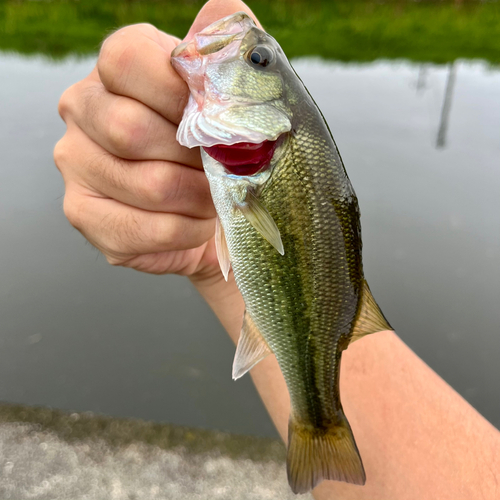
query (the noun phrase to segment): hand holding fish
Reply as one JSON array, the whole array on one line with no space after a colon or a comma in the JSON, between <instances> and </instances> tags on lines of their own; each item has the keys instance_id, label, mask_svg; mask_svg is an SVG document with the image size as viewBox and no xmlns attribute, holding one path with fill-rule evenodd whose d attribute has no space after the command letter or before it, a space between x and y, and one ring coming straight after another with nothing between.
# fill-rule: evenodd
<instances>
[{"instance_id":1,"label":"hand holding fish","mask_svg":"<svg viewBox=\"0 0 500 500\"><path fill-rule=\"evenodd\" d=\"M55 148L55 161L65 180L66 192L64 207L68 219L96 247L103 253L111 264L124 266L155 274L174 273L189 275L220 275L212 244L208 243L214 232L215 212L205 176L202 171L199 151L181 147L174 137L188 96L187 87L169 64L170 53L180 41L148 25L135 25L118 30L104 42L96 67L88 77L68 89L61 98L59 112L67 124L67 132Z\"/></svg>"},{"instance_id":2,"label":"hand holding fish","mask_svg":"<svg viewBox=\"0 0 500 500\"><path fill-rule=\"evenodd\" d=\"M170 66L170 54L180 41L146 24L121 29L105 41L96 68L86 79L67 90L61 101L60 111L67 124L67 133L56 147L55 158L66 184L65 211L71 223L113 263L152 273L176 273L189 275L234 340L238 339L245 305L230 272L228 284L219 269L228 274L228 262L220 252L218 260L213 237L216 213L197 149L182 148L174 138L189 96L186 85ZM340 382L343 406L352 426L368 477L365 487L337 482L324 482L313 491L317 499L493 498L499 469L499 434L394 335L386 331L357 342L344 353ZM306 454L292 465L291 483L296 491L304 491L328 476L362 484L364 476L338 397L338 365L322 379L309 371L315 361L310 354L299 357L285 349L287 357L311 374L294 393L295 416L300 418L301 426L295 425L295 433L303 440L318 423L326 436L330 427L337 429L333 435L349 441L347 469L333 455L332 462L339 475L335 477L320 459L305 464ZM249 260L268 258L275 261L275 274L281 276L279 257L307 263L308 256L297 251L293 238L305 228L316 243L328 244L329 232L323 241L303 224L285 225L279 211L288 203L286 189L272 192L260 199L261 190L253 188L236 211L223 212L218 208L226 233L232 228L233 217L259 252ZM290 401L276 358L269 356L253 368L251 375L282 437L287 438ZM213 22L242 10L253 17L247 6L236 0L212 0L202 9L186 39L188 43L175 50L175 55L190 54L189 41ZM218 163L226 161L232 152L208 149L225 143L221 138L225 131L209 129L212 124L198 121L197 138L207 149L211 185L217 183ZM224 49L234 32L227 37L200 37L197 49L202 56ZM234 270L244 276L245 256L234 242L228 241ZM356 210L332 201L333 207L351 229L356 227ZM287 107L275 102L273 112L279 126L276 137L285 131ZM308 294L303 292L303 302L296 302L308 315L291 315L290 327L317 313L307 309ZM252 63L264 66L268 54L265 50L247 51ZM369 295L358 271L347 280L358 283L361 297ZM286 149L280 141L273 150L259 151L262 157ZM323 405L329 384L333 384L335 399ZM300 282L314 287L318 280L305 278ZM207 133L218 138L211 144L204 144ZM279 241L266 213L277 223ZM344 199L353 201L347 181ZM241 115L227 113L228 120L242 120ZM227 165L237 168L239 152ZM305 203L299 214L308 217ZM323 470L310 470L311 465L321 465ZM314 346L305 335L304 345ZM219 191L219 203L227 195ZM316 318L319 325L328 315ZM253 297L247 293L247 308ZM310 475L304 478L304 463ZM297 183L299 198L304 195ZM260 319L259 331L266 328ZM258 308L250 304L256 317ZM253 138L242 143L257 143ZM257 106L254 118L259 121ZM329 457L329 450L320 453Z\"/></svg>"}]
</instances>

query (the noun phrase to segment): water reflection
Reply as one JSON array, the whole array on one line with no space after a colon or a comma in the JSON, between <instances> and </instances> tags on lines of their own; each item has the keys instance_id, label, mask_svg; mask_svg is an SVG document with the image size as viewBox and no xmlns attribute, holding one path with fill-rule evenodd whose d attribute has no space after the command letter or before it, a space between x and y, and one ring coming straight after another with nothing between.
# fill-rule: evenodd
<instances>
[{"instance_id":1,"label":"water reflection","mask_svg":"<svg viewBox=\"0 0 500 500\"><path fill-rule=\"evenodd\" d=\"M417 95L420 95L427 88L426 81L428 73L428 66L425 64L420 64L419 66L417 80L415 86Z\"/></svg>"},{"instance_id":2,"label":"water reflection","mask_svg":"<svg viewBox=\"0 0 500 500\"><path fill-rule=\"evenodd\" d=\"M248 379L232 383L230 373L234 349L204 303L183 278L149 276L128 270L111 268L64 219L61 208L63 185L51 159L52 148L65 129L55 110L62 90L91 71L93 60L68 61L64 64L0 55L0 145L3 158L0 183L0 400L136 417L271 436L275 433ZM363 65L330 63L312 59L294 61L297 70L327 118L360 200L364 237L364 260L370 285L387 316L407 343L490 420L500 426L500 402L497 396L500 350L500 229L498 204L499 168L500 72L480 63L457 63L452 67L381 62ZM447 148L435 149L439 140Z\"/></svg>"},{"instance_id":3,"label":"water reflection","mask_svg":"<svg viewBox=\"0 0 500 500\"><path fill-rule=\"evenodd\" d=\"M437 136L436 145L437 148L444 148L446 144L446 136L450 114L453 93L453 89L455 84L457 63L454 62L449 65L449 69L445 91L439 128Z\"/></svg>"}]
</instances>

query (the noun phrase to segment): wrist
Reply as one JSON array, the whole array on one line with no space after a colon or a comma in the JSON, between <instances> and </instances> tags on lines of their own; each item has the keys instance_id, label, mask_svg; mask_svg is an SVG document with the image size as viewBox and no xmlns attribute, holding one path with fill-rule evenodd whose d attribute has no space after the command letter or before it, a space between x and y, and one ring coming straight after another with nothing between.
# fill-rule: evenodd
<instances>
[{"instance_id":1,"label":"wrist","mask_svg":"<svg viewBox=\"0 0 500 500\"><path fill-rule=\"evenodd\" d=\"M232 340L236 343L238 339L242 324L243 315L245 307L242 297L238 289L232 272L229 273L228 281L226 282L223 277L221 271L216 274L209 276L190 276L190 280L198 291L214 312Z\"/></svg>"}]
</instances>

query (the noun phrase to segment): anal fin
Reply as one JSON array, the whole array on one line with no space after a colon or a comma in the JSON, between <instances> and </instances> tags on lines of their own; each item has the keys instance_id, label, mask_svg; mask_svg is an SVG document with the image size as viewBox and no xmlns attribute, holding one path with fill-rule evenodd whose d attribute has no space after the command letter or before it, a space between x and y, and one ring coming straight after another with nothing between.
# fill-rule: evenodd
<instances>
[{"instance_id":1,"label":"anal fin","mask_svg":"<svg viewBox=\"0 0 500 500\"><path fill-rule=\"evenodd\" d=\"M218 216L216 218L215 240L215 244L218 261L223 275L226 281L228 281L228 277L231 264L230 263L230 258L224 231L220 220Z\"/></svg>"},{"instance_id":2,"label":"anal fin","mask_svg":"<svg viewBox=\"0 0 500 500\"><path fill-rule=\"evenodd\" d=\"M232 376L235 381L242 376L260 361L272 352L255 324L249 314L245 310L243 325L237 347L233 364L233 369Z\"/></svg>"},{"instance_id":3,"label":"anal fin","mask_svg":"<svg viewBox=\"0 0 500 500\"><path fill-rule=\"evenodd\" d=\"M364 281L361 299L361 305L360 310L355 322L350 343L352 343L357 340L368 334L386 330L393 330L373 297L366 281Z\"/></svg>"}]
</instances>

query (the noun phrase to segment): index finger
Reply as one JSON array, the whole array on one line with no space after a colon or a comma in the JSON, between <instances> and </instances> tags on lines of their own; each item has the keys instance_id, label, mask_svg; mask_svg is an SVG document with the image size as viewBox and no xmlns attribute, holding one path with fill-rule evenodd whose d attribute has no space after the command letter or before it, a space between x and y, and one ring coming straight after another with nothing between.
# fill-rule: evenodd
<instances>
[{"instance_id":1,"label":"index finger","mask_svg":"<svg viewBox=\"0 0 500 500\"><path fill-rule=\"evenodd\" d=\"M106 39L102 46L97 65L100 80L108 91L137 100L154 110L171 122L178 124L188 99L188 90L186 85L171 66L170 61L170 54L180 41L176 38L160 31L150 24L140 24L122 28Z\"/></svg>"},{"instance_id":2,"label":"index finger","mask_svg":"<svg viewBox=\"0 0 500 500\"><path fill-rule=\"evenodd\" d=\"M170 54L181 40L160 31L150 24L139 24L123 28L109 37L103 44L97 66L100 79L106 88L111 92L138 100L175 124L180 122L189 95L187 86L170 64ZM195 20L187 36L188 38L215 21L238 11L245 11L258 23L252 11L240 0L210 0L201 10Z\"/></svg>"}]
</instances>

